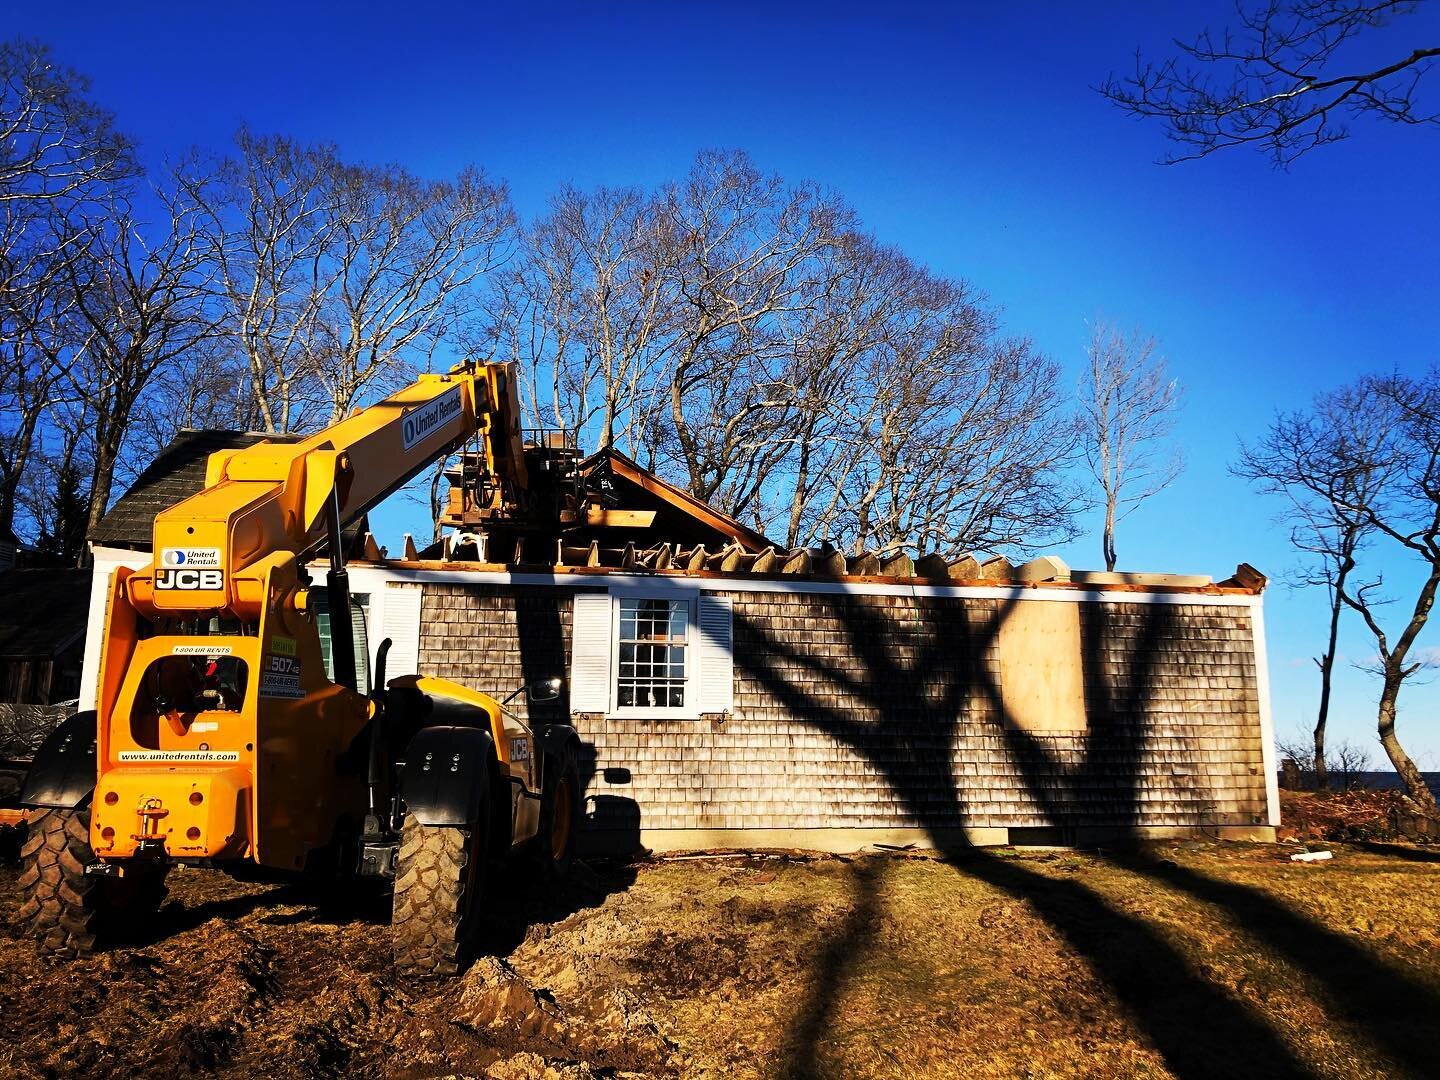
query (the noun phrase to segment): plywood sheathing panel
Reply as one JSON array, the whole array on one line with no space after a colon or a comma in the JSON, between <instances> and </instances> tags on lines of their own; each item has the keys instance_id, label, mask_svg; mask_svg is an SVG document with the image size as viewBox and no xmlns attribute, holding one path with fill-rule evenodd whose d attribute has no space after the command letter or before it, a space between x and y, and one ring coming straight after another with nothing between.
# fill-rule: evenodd
<instances>
[{"instance_id":1,"label":"plywood sheathing panel","mask_svg":"<svg viewBox=\"0 0 1440 1080\"><path fill-rule=\"evenodd\" d=\"M662 480L612 447L604 451L613 472L729 539L747 552L757 552L772 544L767 538L715 509L705 502Z\"/></svg>"},{"instance_id":2,"label":"plywood sheathing panel","mask_svg":"<svg viewBox=\"0 0 1440 1080\"><path fill-rule=\"evenodd\" d=\"M1020 601L1000 609L1001 623L997 635L1002 693L1007 726L1026 732L1077 732L1087 730L1080 634L1080 605L1047 603L1040 601Z\"/></svg>"}]
</instances>

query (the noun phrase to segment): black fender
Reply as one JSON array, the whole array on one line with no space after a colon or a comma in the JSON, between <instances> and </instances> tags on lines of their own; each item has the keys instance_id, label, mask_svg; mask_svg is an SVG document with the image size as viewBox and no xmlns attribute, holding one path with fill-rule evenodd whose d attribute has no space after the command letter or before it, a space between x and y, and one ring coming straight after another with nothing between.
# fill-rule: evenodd
<instances>
[{"instance_id":1,"label":"black fender","mask_svg":"<svg viewBox=\"0 0 1440 1080\"><path fill-rule=\"evenodd\" d=\"M72 715L60 723L49 735L36 752L23 784L18 801L22 806L61 809L74 809L88 802L93 793L97 775L96 761L97 713L90 710Z\"/></svg>"},{"instance_id":2,"label":"black fender","mask_svg":"<svg viewBox=\"0 0 1440 1080\"><path fill-rule=\"evenodd\" d=\"M564 751L567 746L578 746L578 734L572 726L565 724L549 724L535 729L535 738L539 751L548 754L558 754Z\"/></svg>"},{"instance_id":3,"label":"black fender","mask_svg":"<svg viewBox=\"0 0 1440 1080\"><path fill-rule=\"evenodd\" d=\"M412 814L423 824L437 826L469 826L474 822L483 800L489 797L495 754L491 734L484 729L468 726L441 725L422 728L410 741L406 749L400 788L407 813Z\"/></svg>"},{"instance_id":4,"label":"black fender","mask_svg":"<svg viewBox=\"0 0 1440 1080\"><path fill-rule=\"evenodd\" d=\"M534 730L534 738L541 762L541 788L545 791L550 783L549 771L549 762L561 760L566 750L578 751L579 745L578 733L572 726L565 724L548 724Z\"/></svg>"}]
</instances>

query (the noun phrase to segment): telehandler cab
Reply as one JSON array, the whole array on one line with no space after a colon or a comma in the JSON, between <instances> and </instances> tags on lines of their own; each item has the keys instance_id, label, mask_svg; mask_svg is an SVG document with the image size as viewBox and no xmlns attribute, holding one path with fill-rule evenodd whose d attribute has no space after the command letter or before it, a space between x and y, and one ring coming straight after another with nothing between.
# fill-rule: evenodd
<instances>
[{"instance_id":1,"label":"telehandler cab","mask_svg":"<svg viewBox=\"0 0 1440 1080\"><path fill-rule=\"evenodd\" d=\"M427 467L477 437L484 474L483 493L496 512L523 519L536 495L526 467L511 363L469 363L432 375L296 444L266 443L210 456L204 490L156 516L152 564L138 571L119 568L110 582L95 709L65 720L38 751L22 792L30 832L22 850L23 920L45 953L68 958L88 952L104 934L158 909L171 866L255 867L393 880L393 951L398 969L412 976L452 975L463 965L489 868L517 849L531 849L548 874L568 870L581 808L575 731L562 723L529 726L491 697L447 680L411 675L384 681L387 640L377 649L372 690L362 623L354 626L341 529ZM313 585L305 566L324 550L330 559L326 585ZM561 694L557 677L526 687L534 701Z\"/></svg>"}]
</instances>

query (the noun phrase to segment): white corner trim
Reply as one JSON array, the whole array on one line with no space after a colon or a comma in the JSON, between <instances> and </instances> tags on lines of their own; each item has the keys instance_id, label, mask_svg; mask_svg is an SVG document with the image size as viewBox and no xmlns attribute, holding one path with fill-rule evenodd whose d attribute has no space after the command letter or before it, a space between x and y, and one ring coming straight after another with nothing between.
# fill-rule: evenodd
<instances>
[{"instance_id":1,"label":"white corner trim","mask_svg":"<svg viewBox=\"0 0 1440 1080\"><path fill-rule=\"evenodd\" d=\"M1278 777L1273 719L1263 609L1258 600L1251 609L1262 747L1262 761L1265 771L1268 824L1277 828L1281 823Z\"/></svg>"},{"instance_id":2,"label":"white corner trim","mask_svg":"<svg viewBox=\"0 0 1440 1080\"><path fill-rule=\"evenodd\" d=\"M81 711L96 708L100 657L111 578L115 569L122 566L136 571L150 565L151 555L147 552L92 545L92 575L81 672L81 684L78 696Z\"/></svg>"}]
</instances>

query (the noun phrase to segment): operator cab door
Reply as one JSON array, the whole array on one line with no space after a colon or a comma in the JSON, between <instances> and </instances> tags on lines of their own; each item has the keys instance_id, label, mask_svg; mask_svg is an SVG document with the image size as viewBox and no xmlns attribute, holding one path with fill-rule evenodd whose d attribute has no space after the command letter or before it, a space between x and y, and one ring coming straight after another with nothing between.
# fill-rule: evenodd
<instances>
[{"instance_id":1,"label":"operator cab door","mask_svg":"<svg viewBox=\"0 0 1440 1080\"><path fill-rule=\"evenodd\" d=\"M366 622L366 604L360 595L350 597L352 630L357 682L357 692L362 695L368 695L370 691L370 655ZM309 594L309 602L315 616L327 680L335 681L328 593L323 589L312 589Z\"/></svg>"}]
</instances>

